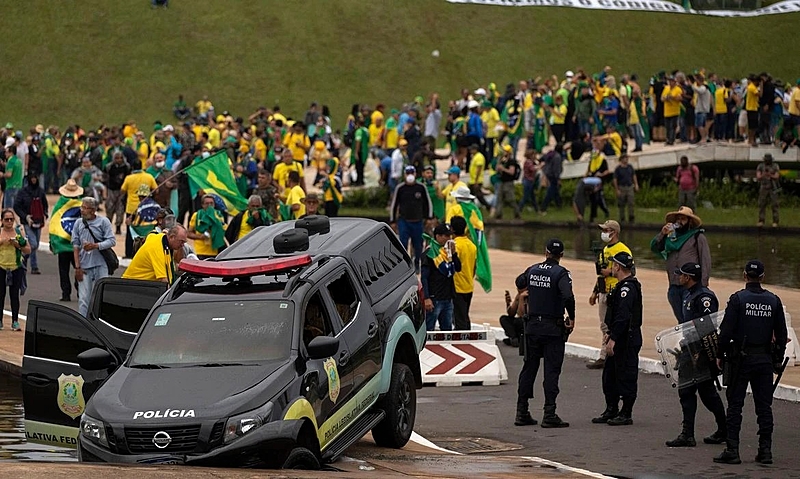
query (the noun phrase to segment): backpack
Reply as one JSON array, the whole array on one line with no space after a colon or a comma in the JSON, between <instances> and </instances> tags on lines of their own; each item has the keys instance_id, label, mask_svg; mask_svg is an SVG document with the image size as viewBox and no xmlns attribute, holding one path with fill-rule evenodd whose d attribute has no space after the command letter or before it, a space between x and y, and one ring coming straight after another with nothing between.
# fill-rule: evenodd
<instances>
[{"instance_id":1,"label":"backpack","mask_svg":"<svg viewBox=\"0 0 800 479\"><path fill-rule=\"evenodd\" d=\"M516 165L515 172L513 177L514 181L516 181L520 179L522 171L522 169L517 161L515 159L514 164Z\"/></svg>"},{"instance_id":2,"label":"backpack","mask_svg":"<svg viewBox=\"0 0 800 479\"><path fill-rule=\"evenodd\" d=\"M31 217L32 222L31 227L36 228L41 228L45 221L45 214L43 204L41 198L37 196L32 199L29 213Z\"/></svg>"}]
</instances>

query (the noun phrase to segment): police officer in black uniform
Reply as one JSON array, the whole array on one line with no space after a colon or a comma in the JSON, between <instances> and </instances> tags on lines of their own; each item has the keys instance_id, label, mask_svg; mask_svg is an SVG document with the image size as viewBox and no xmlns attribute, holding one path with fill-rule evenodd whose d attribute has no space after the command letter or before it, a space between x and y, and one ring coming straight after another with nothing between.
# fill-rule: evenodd
<instances>
[{"instance_id":1,"label":"police officer in black uniform","mask_svg":"<svg viewBox=\"0 0 800 479\"><path fill-rule=\"evenodd\" d=\"M726 422L724 405L715 387L714 378L696 383L687 385L678 390L683 416L682 431L675 440L665 441L668 447L695 447L694 428L698 394L705 407L714 415L718 430L703 440L707 444L722 444L726 437ZM681 323L690 322L698 318L709 315L718 311L718 301L716 296L709 288L705 287L699 282L702 274L701 266L696 263L687 263L675 271L682 286L687 289L688 295L683 304L683 315ZM705 364L712 367L712 376L717 377L716 364L711 365ZM691 354L688 350L683 354Z\"/></svg>"},{"instance_id":2,"label":"police officer in black uniform","mask_svg":"<svg viewBox=\"0 0 800 479\"><path fill-rule=\"evenodd\" d=\"M575 303L570 272L558 264L564 250L563 242L557 239L550 239L546 246L546 260L530 267L516 279L516 286L520 292L527 292L527 314L525 318L525 361L519 377L518 396L515 424L519 426L538 424L529 413L528 402L533 396L533 386L540 364L540 360L544 357L544 377L543 386L545 398L543 419L541 426L545 428L569 427L568 423L563 421L556 413L556 399L559 392L558 384L563 362L567 335L574 328L575 314ZM565 321L564 316L565 308L569 318Z\"/></svg>"},{"instance_id":3,"label":"police officer in black uniform","mask_svg":"<svg viewBox=\"0 0 800 479\"><path fill-rule=\"evenodd\" d=\"M727 435L726 448L721 455L714 458L716 463L740 464L739 449L739 436L742 419L742 409L748 384L751 388L758 422L759 445L756 461L763 464L771 464L773 460L771 450L773 426L772 402L773 396L773 370L780 367L787 341L787 332L782 302L778 296L762 288L761 283L765 271L763 263L758 260L751 260L746 265L744 271L745 288L730 296L720 328L719 340L720 352L726 368L734 367L724 373L728 376L727 389Z\"/></svg>"},{"instance_id":4,"label":"police officer in black uniform","mask_svg":"<svg viewBox=\"0 0 800 479\"><path fill-rule=\"evenodd\" d=\"M606 345L607 357L603 371L602 383L606 404L606 408L600 416L592 419L592 423L599 424L603 423L614 426L629 425L633 424L632 411L637 395L638 369L638 354L642 345L642 298L641 285L633 274L634 260L628 252L620 252L611 258L612 266L612 275L619 281L608 297L608 307L605 322L609 329L609 339ZM621 398L622 408L618 409Z\"/></svg>"}]
</instances>

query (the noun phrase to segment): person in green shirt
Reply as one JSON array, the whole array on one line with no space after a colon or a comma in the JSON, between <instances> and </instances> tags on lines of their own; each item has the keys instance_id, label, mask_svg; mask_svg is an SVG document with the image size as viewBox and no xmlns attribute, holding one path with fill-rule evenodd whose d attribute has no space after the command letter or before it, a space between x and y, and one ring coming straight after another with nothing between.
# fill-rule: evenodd
<instances>
[{"instance_id":1,"label":"person in green shirt","mask_svg":"<svg viewBox=\"0 0 800 479\"><path fill-rule=\"evenodd\" d=\"M13 208L16 197L23 185L23 166L19 158L15 155L16 151L16 146L11 146L6 149L5 157L7 159L5 167L6 188L2 204L3 208Z\"/></svg>"},{"instance_id":2,"label":"person in green shirt","mask_svg":"<svg viewBox=\"0 0 800 479\"><path fill-rule=\"evenodd\" d=\"M178 101L175 102L173 106L173 112L176 118L183 120L188 119L191 115L191 109L188 108L183 98L183 94L178 96Z\"/></svg>"},{"instance_id":3,"label":"person in green shirt","mask_svg":"<svg viewBox=\"0 0 800 479\"><path fill-rule=\"evenodd\" d=\"M354 163L355 165L357 177L353 186L364 186L364 167L369 157L369 134L368 130L365 126L365 121L363 116L359 115L356 121L356 128L351 156L351 164Z\"/></svg>"}]
</instances>

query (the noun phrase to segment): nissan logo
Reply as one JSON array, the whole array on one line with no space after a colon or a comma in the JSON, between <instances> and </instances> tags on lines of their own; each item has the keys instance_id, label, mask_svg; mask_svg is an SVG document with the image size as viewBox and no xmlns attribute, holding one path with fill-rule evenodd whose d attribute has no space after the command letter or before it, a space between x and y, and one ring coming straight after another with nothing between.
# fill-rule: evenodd
<instances>
[{"instance_id":1,"label":"nissan logo","mask_svg":"<svg viewBox=\"0 0 800 479\"><path fill-rule=\"evenodd\" d=\"M154 436L152 441L155 446L160 449L164 449L169 446L172 440L171 436L167 432L163 431L158 431Z\"/></svg>"}]
</instances>

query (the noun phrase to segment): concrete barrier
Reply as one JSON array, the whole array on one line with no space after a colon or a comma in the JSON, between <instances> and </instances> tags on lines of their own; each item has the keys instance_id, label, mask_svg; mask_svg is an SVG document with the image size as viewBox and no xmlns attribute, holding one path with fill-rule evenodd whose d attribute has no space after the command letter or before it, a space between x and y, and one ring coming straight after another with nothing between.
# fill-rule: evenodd
<instances>
[{"instance_id":1,"label":"concrete barrier","mask_svg":"<svg viewBox=\"0 0 800 479\"><path fill-rule=\"evenodd\" d=\"M495 333L487 324L481 328L468 331L438 331L428 332L426 345L420 356L420 361L424 384L434 384L438 386L458 386L469 383L480 383L484 385L498 385L509 378L501 353L496 343Z\"/></svg>"}]
</instances>

